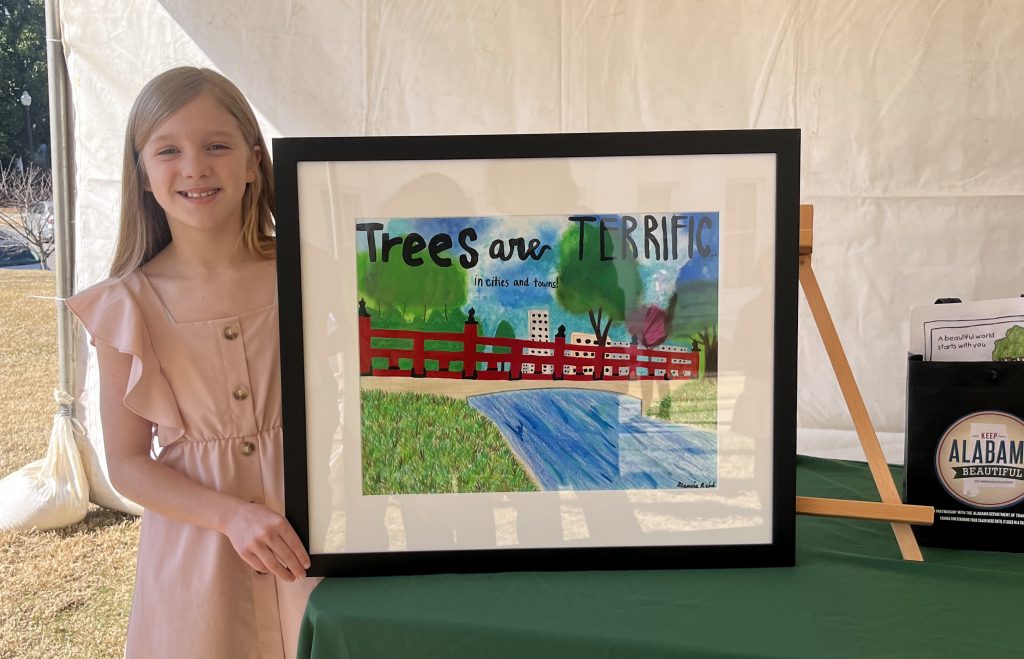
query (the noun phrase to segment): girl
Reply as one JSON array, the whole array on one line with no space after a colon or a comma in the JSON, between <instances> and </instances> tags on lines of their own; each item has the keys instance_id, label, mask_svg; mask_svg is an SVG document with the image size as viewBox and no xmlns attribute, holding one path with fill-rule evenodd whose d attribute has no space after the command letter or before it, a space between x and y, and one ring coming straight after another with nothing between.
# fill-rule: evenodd
<instances>
[{"instance_id":1,"label":"girl","mask_svg":"<svg viewBox=\"0 0 1024 659\"><path fill-rule=\"evenodd\" d=\"M315 581L304 576L310 560L283 513L283 470L272 172L264 140L249 104L231 82L211 70L177 67L158 76L143 88L131 111L126 132L119 233L110 278L67 301L91 334L99 362L101 412L109 474L116 489L144 507L136 581L126 649L126 657L248 658L294 656L305 601ZM150 451L154 437L160 448L154 458Z\"/></svg>"}]
</instances>

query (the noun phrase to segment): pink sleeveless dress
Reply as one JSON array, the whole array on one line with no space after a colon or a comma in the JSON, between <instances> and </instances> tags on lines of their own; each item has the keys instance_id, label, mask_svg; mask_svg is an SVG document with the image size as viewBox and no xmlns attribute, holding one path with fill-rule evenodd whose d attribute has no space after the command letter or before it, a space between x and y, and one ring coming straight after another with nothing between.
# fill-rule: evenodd
<instances>
[{"instance_id":1,"label":"pink sleeveless dress","mask_svg":"<svg viewBox=\"0 0 1024 659\"><path fill-rule=\"evenodd\" d=\"M67 301L95 341L102 341L133 358L124 404L138 415L153 422L160 449L158 460L207 487L284 512L283 448L277 303L241 315L202 322L175 322L142 271L137 270L121 278L106 280ZM227 537L218 532L174 521L146 509L143 516L138 555L135 591L127 637L127 658L274 658L295 656L299 626L309 593L319 580L310 578L288 584L269 574L258 574L236 554Z\"/></svg>"}]
</instances>

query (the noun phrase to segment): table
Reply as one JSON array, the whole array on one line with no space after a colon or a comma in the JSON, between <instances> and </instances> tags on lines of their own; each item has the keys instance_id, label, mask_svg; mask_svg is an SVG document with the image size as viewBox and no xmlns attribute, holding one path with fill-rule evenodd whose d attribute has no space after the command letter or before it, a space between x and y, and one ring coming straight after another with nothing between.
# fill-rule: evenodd
<instances>
[{"instance_id":1,"label":"table","mask_svg":"<svg viewBox=\"0 0 1024 659\"><path fill-rule=\"evenodd\" d=\"M925 563L903 562L888 524L827 518L797 518L797 567L764 569L518 573L324 579L312 594L302 625L298 656L311 658L416 657L474 658L731 657L1023 656L1019 627L1024 616L1024 554L949 550L923 547ZM866 464L808 458L798 457L798 493L805 496L877 499ZM902 481L902 468L892 469L897 483Z\"/></svg>"}]
</instances>

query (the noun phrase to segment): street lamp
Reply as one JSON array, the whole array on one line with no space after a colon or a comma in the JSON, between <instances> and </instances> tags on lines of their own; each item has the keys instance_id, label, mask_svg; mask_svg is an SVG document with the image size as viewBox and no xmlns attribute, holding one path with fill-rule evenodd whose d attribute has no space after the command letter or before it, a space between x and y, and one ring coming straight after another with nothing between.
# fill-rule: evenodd
<instances>
[{"instance_id":1,"label":"street lamp","mask_svg":"<svg viewBox=\"0 0 1024 659\"><path fill-rule=\"evenodd\" d=\"M21 104L25 107L26 113L29 153L29 161L31 162L34 150L32 140L31 122L30 113L30 106L32 102L32 98L27 91L23 91L20 100Z\"/></svg>"}]
</instances>

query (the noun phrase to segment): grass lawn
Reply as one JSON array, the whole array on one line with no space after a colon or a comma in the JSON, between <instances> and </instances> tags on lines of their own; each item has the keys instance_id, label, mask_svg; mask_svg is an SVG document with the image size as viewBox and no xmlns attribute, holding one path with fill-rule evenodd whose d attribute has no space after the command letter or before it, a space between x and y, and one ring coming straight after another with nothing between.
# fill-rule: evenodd
<instances>
[{"instance_id":1,"label":"grass lawn","mask_svg":"<svg viewBox=\"0 0 1024 659\"><path fill-rule=\"evenodd\" d=\"M363 490L365 494L392 494L536 491L538 487L524 469L494 424L462 400L439 395L363 390L361 394L363 444L362 448Z\"/></svg>"},{"instance_id":2,"label":"grass lawn","mask_svg":"<svg viewBox=\"0 0 1024 659\"><path fill-rule=\"evenodd\" d=\"M710 430L717 430L717 378L702 378L686 381L675 388L666 396L660 400L648 410L647 415L664 420Z\"/></svg>"},{"instance_id":3,"label":"grass lawn","mask_svg":"<svg viewBox=\"0 0 1024 659\"><path fill-rule=\"evenodd\" d=\"M137 518L92 506L85 521L63 530L31 533L0 533L0 657L37 658L71 657L92 658L122 656L132 589L139 525ZM44 456L56 407L52 393L58 382L55 306L52 299L55 288L53 272L0 270L0 474L0 478Z\"/></svg>"}]
</instances>

